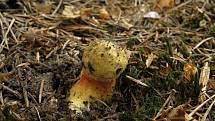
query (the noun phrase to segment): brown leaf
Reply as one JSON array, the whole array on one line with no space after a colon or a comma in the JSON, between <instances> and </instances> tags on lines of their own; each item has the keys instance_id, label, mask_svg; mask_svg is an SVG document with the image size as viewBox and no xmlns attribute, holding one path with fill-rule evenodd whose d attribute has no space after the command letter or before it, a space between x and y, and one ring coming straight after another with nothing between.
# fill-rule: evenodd
<instances>
[{"instance_id":1,"label":"brown leaf","mask_svg":"<svg viewBox=\"0 0 215 121\"><path fill-rule=\"evenodd\" d=\"M174 5L174 0L159 0L157 4L156 3L156 8L159 8L161 10L172 8Z\"/></svg>"},{"instance_id":2,"label":"brown leaf","mask_svg":"<svg viewBox=\"0 0 215 121\"><path fill-rule=\"evenodd\" d=\"M206 91L208 82L209 80L210 70L210 66L209 68L208 63L207 61L204 65L204 66L201 71L200 76L199 83L201 90L201 91L199 95L198 100L200 103L204 102L206 98L204 92Z\"/></svg>"},{"instance_id":3,"label":"brown leaf","mask_svg":"<svg viewBox=\"0 0 215 121\"><path fill-rule=\"evenodd\" d=\"M151 64L156 56L156 54L155 56L152 52L149 56L148 54L148 59L147 57L146 62L145 65L146 63L146 68L148 68Z\"/></svg>"},{"instance_id":4,"label":"brown leaf","mask_svg":"<svg viewBox=\"0 0 215 121\"><path fill-rule=\"evenodd\" d=\"M81 10L78 10L74 7L76 6L65 6L63 11L62 14L64 16L68 18L76 18L80 17L81 12L79 11Z\"/></svg>"},{"instance_id":5,"label":"brown leaf","mask_svg":"<svg viewBox=\"0 0 215 121\"><path fill-rule=\"evenodd\" d=\"M0 111L0 121L4 121L4 115L1 109Z\"/></svg>"},{"instance_id":6,"label":"brown leaf","mask_svg":"<svg viewBox=\"0 0 215 121\"><path fill-rule=\"evenodd\" d=\"M179 105L179 106L173 109L172 110L168 115L167 118L168 119L172 121L186 121L186 113L183 107L183 105Z\"/></svg>"},{"instance_id":7,"label":"brown leaf","mask_svg":"<svg viewBox=\"0 0 215 121\"><path fill-rule=\"evenodd\" d=\"M7 73L0 73L0 82L3 82L9 80L11 78L13 77L11 76L15 75L11 72Z\"/></svg>"},{"instance_id":8,"label":"brown leaf","mask_svg":"<svg viewBox=\"0 0 215 121\"><path fill-rule=\"evenodd\" d=\"M187 105L180 105L175 108L169 109L162 111L162 112L159 117L159 118L156 119L156 121L165 121L163 120L168 121L187 121L188 114L186 112L185 106Z\"/></svg>"},{"instance_id":9,"label":"brown leaf","mask_svg":"<svg viewBox=\"0 0 215 121\"><path fill-rule=\"evenodd\" d=\"M203 89L207 87L206 86L209 80L210 70L210 66L209 68L208 63L207 61L204 65L204 67L202 69L200 74L199 85L202 86L202 91L206 89Z\"/></svg>"},{"instance_id":10,"label":"brown leaf","mask_svg":"<svg viewBox=\"0 0 215 121\"><path fill-rule=\"evenodd\" d=\"M209 89L211 89L215 90L215 80L210 80L207 85L208 90Z\"/></svg>"},{"instance_id":11,"label":"brown leaf","mask_svg":"<svg viewBox=\"0 0 215 121\"><path fill-rule=\"evenodd\" d=\"M192 64L188 63L184 65L183 70L183 79L189 82L193 79L191 78L194 77L198 71L197 68Z\"/></svg>"},{"instance_id":12,"label":"brown leaf","mask_svg":"<svg viewBox=\"0 0 215 121\"><path fill-rule=\"evenodd\" d=\"M43 3L39 3L35 4L35 7L37 11L38 12L43 14L47 14L51 13L53 5L51 4L53 3L47 2Z\"/></svg>"},{"instance_id":13,"label":"brown leaf","mask_svg":"<svg viewBox=\"0 0 215 121\"><path fill-rule=\"evenodd\" d=\"M100 10L99 8L99 17L102 19L110 19L110 16L108 12L105 8L101 8Z\"/></svg>"},{"instance_id":14,"label":"brown leaf","mask_svg":"<svg viewBox=\"0 0 215 121\"><path fill-rule=\"evenodd\" d=\"M5 63L4 62L0 62L0 69L4 67L5 65Z\"/></svg>"}]
</instances>

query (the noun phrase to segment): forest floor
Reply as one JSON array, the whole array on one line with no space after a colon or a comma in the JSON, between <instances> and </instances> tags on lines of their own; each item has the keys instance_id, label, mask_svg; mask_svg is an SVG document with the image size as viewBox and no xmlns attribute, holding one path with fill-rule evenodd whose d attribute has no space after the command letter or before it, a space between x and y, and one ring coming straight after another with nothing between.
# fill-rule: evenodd
<instances>
[{"instance_id":1,"label":"forest floor","mask_svg":"<svg viewBox=\"0 0 215 121\"><path fill-rule=\"evenodd\" d=\"M68 103L67 98L69 94L69 89L78 79L82 66L81 58L85 47L93 40L98 39L110 40L131 52L128 66L118 79L114 94L111 100L100 106L92 105L91 110L84 115L84 118L77 120L111 121L115 120L128 121L145 121L149 120L164 121L185 121L189 120L198 121L211 121L215 120L215 109L213 105L215 102L215 14L215 2L208 0L189 0L185 1L181 0L145 0L91 0L87 1L83 0L16 0L2 0L0 3L0 25L1 29L0 34L0 121L64 121L75 120L68 108ZM148 84L146 87L142 83Z\"/></svg>"}]
</instances>

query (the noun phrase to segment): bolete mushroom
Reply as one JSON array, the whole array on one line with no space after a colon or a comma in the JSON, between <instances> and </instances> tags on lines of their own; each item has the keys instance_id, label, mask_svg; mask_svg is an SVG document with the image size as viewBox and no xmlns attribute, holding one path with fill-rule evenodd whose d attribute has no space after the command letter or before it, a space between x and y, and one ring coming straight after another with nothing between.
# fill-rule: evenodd
<instances>
[{"instance_id":1,"label":"bolete mushroom","mask_svg":"<svg viewBox=\"0 0 215 121\"><path fill-rule=\"evenodd\" d=\"M83 67L80 75L80 79L74 84L70 90L70 94L68 98L69 102L69 108L76 111L81 113L84 110L90 110L89 106L93 101L93 97L95 100L95 98L100 100L105 101L111 98L112 96L113 90L115 86L117 77L124 71L126 67L128 62L128 58L126 54L124 49L121 48L112 42L103 40L98 40L91 42L87 48L84 51L82 59L83 63Z\"/></svg>"}]
</instances>

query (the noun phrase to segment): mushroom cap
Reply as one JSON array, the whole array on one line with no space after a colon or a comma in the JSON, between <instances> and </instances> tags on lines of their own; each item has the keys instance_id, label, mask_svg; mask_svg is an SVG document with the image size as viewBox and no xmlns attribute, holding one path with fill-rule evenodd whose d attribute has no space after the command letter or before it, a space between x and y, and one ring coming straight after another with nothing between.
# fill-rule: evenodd
<instances>
[{"instance_id":1,"label":"mushroom cap","mask_svg":"<svg viewBox=\"0 0 215 121\"><path fill-rule=\"evenodd\" d=\"M85 70L91 77L92 78L96 80L106 81L110 80L115 79L124 71L128 62L128 58L124 49L121 48L112 42L104 40L95 40L95 41L90 43L90 44L84 51L83 57L82 59L83 63L83 67Z\"/></svg>"}]
</instances>

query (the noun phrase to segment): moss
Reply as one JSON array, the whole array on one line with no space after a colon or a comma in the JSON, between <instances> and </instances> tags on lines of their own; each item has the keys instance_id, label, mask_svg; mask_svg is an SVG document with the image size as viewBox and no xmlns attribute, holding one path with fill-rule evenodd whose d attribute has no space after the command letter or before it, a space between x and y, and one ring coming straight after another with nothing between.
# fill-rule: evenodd
<instances>
[{"instance_id":1,"label":"moss","mask_svg":"<svg viewBox=\"0 0 215 121\"><path fill-rule=\"evenodd\" d=\"M127 42L126 44L128 48L132 48L134 45L138 45L140 43L138 39L136 38L130 38Z\"/></svg>"},{"instance_id":2,"label":"moss","mask_svg":"<svg viewBox=\"0 0 215 121\"><path fill-rule=\"evenodd\" d=\"M211 117L213 121L215 120L215 109L212 109L211 113Z\"/></svg>"},{"instance_id":3,"label":"moss","mask_svg":"<svg viewBox=\"0 0 215 121\"><path fill-rule=\"evenodd\" d=\"M215 23L211 25L208 30L206 34L206 36L215 36Z\"/></svg>"},{"instance_id":4,"label":"moss","mask_svg":"<svg viewBox=\"0 0 215 121\"><path fill-rule=\"evenodd\" d=\"M148 91L144 97L144 101L143 103L144 107L143 109L146 115L152 118L153 117L155 116L160 109L164 102L161 97L160 97L155 94L156 92L152 89L147 89Z\"/></svg>"},{"instance_id":5,"label":"moss","mask_svg":"<svg viewBox=\"0 0 215 121\"><path fill-rule=\"evenodd\" d=\"M182 41L181 46L179 46L179 50L184 57L186 58L192 56L190 52L188 50L185 44L185 42L184 44Z\"/></svg>"}]
</instances>

